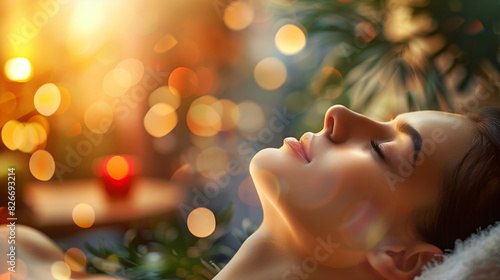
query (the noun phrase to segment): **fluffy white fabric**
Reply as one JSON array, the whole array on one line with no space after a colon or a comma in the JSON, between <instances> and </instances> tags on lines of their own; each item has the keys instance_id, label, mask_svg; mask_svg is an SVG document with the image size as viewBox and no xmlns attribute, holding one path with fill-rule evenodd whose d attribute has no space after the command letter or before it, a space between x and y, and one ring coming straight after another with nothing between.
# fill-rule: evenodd
<instances>
[{"instance_id":1,"label":"fluffy white fabric","mask_svg":"<svg viewBox=\"0 0 500 280\"><path fill-rule=\"evenodd\" d=\"M463 242L457 241L454 252L446 254L443 262L439 264L435 264L425 268L423 273L413 280L500 280L500 222L478 234L473 235Z\"/></svg>"}]
</instances>

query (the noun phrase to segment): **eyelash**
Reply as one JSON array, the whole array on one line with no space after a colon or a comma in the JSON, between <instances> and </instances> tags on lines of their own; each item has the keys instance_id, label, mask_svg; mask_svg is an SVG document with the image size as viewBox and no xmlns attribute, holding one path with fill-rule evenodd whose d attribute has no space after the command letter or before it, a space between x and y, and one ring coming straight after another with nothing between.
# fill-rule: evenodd
<instances>
[{"instance_id":1,"label":"eyelash","mask_svg":"<svg viewBox=\"0 0 500 280\"><path fill-rule=\"evenodd\" d=\"M384 160L385 160L385 157L378 143L377 143L372 139L370 139L371 146L373 149L378 155L378 156Z\"/></svg>"}]
</instances>

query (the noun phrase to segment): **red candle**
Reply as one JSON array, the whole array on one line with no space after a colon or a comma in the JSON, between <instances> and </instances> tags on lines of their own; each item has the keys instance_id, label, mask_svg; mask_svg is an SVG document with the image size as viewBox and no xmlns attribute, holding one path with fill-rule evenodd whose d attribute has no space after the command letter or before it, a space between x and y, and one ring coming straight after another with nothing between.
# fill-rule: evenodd
<instances>
[{"instance_id":1,"label":"red candle","mask_svg":"<svg viewBox=\"0 0 500 280\"><path fill-rule=\"evenodd\" d=\"M105 159L101 167L103 183L108 194L112 197L122 197L126 196L129 192L132 185L132 174L133 168L132 161L129 157L118 155L114 155L116 156L111 156Z\"/></svg>"}]
</instances>

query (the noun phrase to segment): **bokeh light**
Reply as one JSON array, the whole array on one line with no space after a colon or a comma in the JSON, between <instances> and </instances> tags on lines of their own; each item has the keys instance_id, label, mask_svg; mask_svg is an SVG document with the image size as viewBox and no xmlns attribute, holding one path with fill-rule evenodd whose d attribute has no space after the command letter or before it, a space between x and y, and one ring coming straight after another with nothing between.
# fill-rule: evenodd
<instances>
[{"instance_id":1,"label":"bokeh light","mask_svg":"<svg viewBox=\"0 0 500 280\"><path fill-rule=\"evenodd\" d=\"M212 211L204 207L200 207L193 210L189 215L187 219L187 226L190 232L195 236L200 238L204 238L209 236L215 231L216 225L216 221L215 216Z\"/></svg>"},{"instance_id":2,"label":"bokeh light","mask_svg":"<svg viewBox=\"0 0 500 280\"><path fill-rule=\"evenodd\" d=\"M242 30L249 26L252 22L254 17L254 13L253 9L250 5L243 1L233 1L228 5L227 5L224 11L223 16L223 21L226 26L230 29L236 31Z\"/></svg>"},{"instance_id":3,"label":"bokeh light","mask_svg":"<svg viewBox=\"0 0 500 280\"><path fill-rule=\"evenodd\" d=\"M61 102L61 95L59 89L54 83L48 83L41 86L36 92L34 96L34 104L37 111L41 114L45 116L50 116L56 112Z\"/></svg>"},{"instance_id":4,"label":"bokeh light","mask_svg":"<svg viewBox=\"0 0 500 280\"><path fill-rule=\"evenodd\" d=\"M218 113L221 119L221 131L228 131L236 126L237 119L239 115L238 108L234 102L228 99L221 99L216 101L212 104L212 108Z\"/></svg>"},{"instance_id":5,"label":"bokeh light","mask_svg":"<svg viewBox=\"0 0 500 280\"><path fill-rule=\"evenodd\" d=\"M214 71L210 69L205 67L201 67L196 70L196 74L198 78L199 83L198 84L198 89L196 93L198 95L202 95L209 94L213 92L215 79L216 75Z\"/></svg>"},{"instance_id":6,"label":"bokeh light","mask_svg":"<svg viewBox=\"0 0 500 280\"><path fill-rule=\"evenodd\" d=\"M214 96L202 96L192 102L187 115L187 123L189 128L193 134L200 136L212 136L220 132L222 124L221 123L221 116L217 112L212 106L217 100Z\"/></svg>"},{"instance_id":7,"label":"bokeh light","mask_svg":"<svg viewBox=\"0 0 500 280\"><path fill-rule=\"evenodd\" d=\"M175 110L171 105L164 103L158 103L153 105L150 109L146 114L144 118L144 126L146 130L151 136L156 137L162 137L166 135L174 129L177 124L178 120L177 112Z\"/></svg>"},{"instance_id":8,"label":"bokeh light","mask_svg":"<svg viewBox=\"0 0 500 280\"><path fill-rule=\"evenodd\" d=\"M122 179L129 174L130 170L129 164L127 160L124 157L120 156L112 156L112 157L108 159L106 166L106 170L110 177L111 177L116 180L120 180Z\"/></svg>"},{"instance_id":9,"label":"bokeh light","mask_svg":"<svg viewBox=\"0 0 500 280\"><path fill-rule=\"evenodd\" d=\"M43 127L42 125L37 122L33 122L29 123L25 126L28 127L33 128L36 133L36 137L27 140L29 141L33 143L33 144L37 146L42 144L46 142L47 138L47 133Z\"/></svg>"},{"instance_id":10,"label":"bokeh light","mask_svg":"<svg viewBox=\"0 0 500 280\"><path fill-rule=\"evenodd\" d=\"M69 279L71 275L71 271L67 264L65 262L61 261L55 261L51 266L51 272L53 277L57 280L67 280Z\"/></svg>"},{"instance_id":11,"label":"bokeh light","mask_svg":"<svg viewBox=\"0 0 500 280\"><path fill-rule=\"evenodd\" d=\"M38 134L35 127L32 124L22 123L15 128L13 135L14 143L21 152L27 153L31 153L35 150L38 145Z\"/></svg>"},{"instance_id":12,"label":"bokeh light","mask_svg":"<svg viewBox=\"0 0 500 280\"><path fill-rule=\"evenodd\" d=\"M88 228L90 227L94 224L95 220L95 213L93 208L89 205L85 203L81 203L77 205L73 208L72 214L72 218L75 224L80 227L83 228Z\"/></svg>"},{"instance_id":13,"label":"bokeh light","mask_svg":"<svg viewBox=\"0 0 500 280\"><path fill-rule=\"evenodd\" d=\"M174 47L177 43L177 41L171 34L167 34L158 41L154 47L154 52L159 53L164 53L168 51Z\"/></svg>"},{"instance_id":14,"label":"bokeh light","mask_svg":"<svg viewBox=\"0 0 500 280\"><path fill-rule=\"evenodd\" d=\"M169 105L175 110L179 107L181 103L181 98L176 95L173 94L168 87L169 86L163 86L158 88L151 93L149 97L149 106L151 107L158 103L165 103Z\"/></svg>"},{"instance_id":15,"label":"bokeh light","mask_svg":"<svg viewBox=\"0 0 500 280\"><path fill-rule=\"evenodd\" d=\"M103 101L98 101L93 104L86 109L84 115L84 122L88 129L95 133L103 134L107 132L111 126L113 121L113 114L111 106L107 103Z\"/></svg>"},{"instance_id":16,"label":"bokeh light","mask_svg":"<svg viewBox=\"0 0 500 280\"><path fill-rule=\"evenodd\" d=\"M209 147L201 152L196 159L196 167L199 173L205 177L211 179L216 179L221 177L226 174L226 168L229 160L224 150L218 147Z\"/></svg>"},{"instance_id":17,"label":"bokeh light","mask_svg":"<svg viewBox=\"0 0 500 280\"><path fill-rule=\"evenodd\" d=\"M376 37L377 33L375 28L370 22L366 21L362 21L356 25L355 29L355 33L361 42L366 43L371 41Z\"/></svg>"},{"instance_id":18,"label":"bokeh light","mask_svg":"<svg viewBox=\"0 0 500 280\"><path fill-rule=\"evenodd\" d=\"M31 76L32 72L31 64L30 64L29 60L23 57L17 57L11 59L6 62L5 67L5 71L7 78L13 81L20 82L24 82L29 80Z\"/></svg>"},{"instance_id":19,"label":"bokeh light","mask_svg":"<svg viewBox=\"0 0 500 280\"><path fill-rule=\"evenodd\" d=\"M17 106L17 99L15 95L11 92L4 92L0 94L0 110L1 114L5 114L8 115L14 112Z\"/></svg>"},{"instance_id":20,"label":"bokeh light","mask_svg":"<svg viewBox=\"0 0 500 280\"><path fill-rule=\"evenodd\" d=\"M41 115L34 115L27 121L30 123L34 123L34 122L38 123L43 127L46 132L47 136L49 134L50 126L48 121L46 117Z\"/></svg>"},{"instance_id":21,"label":"bokeh light","mask_svg":"<svg viewBox=\"0 0 500 280\"><path fill-rule=\"evenodd\" d=\"M264 114L260 106L256 103L252 101L245 101L237 105L239 106L237 108L238 117L237 126L239 130L245 133L252 133L257 131L263 127L265 120Z\"/></svg>"},{"instance_id":22,"label":"bokeh light","mask_svg":"<svg viewBox=\"0 0 500 280\"><path fill-rule=\"evenodd\" d=\"M44 150L38 150L31 155L29 162L29 168L32 175L37 179L43 181L47 181L51 179L54 174L55 170L55 162L51 154Z\"/></svg>"},{"instance_id":23,"label":"bokeh light","mask_svg":"<svg viewBox=\"0 0 500 280\"><path fill-rule=\"evenodd\" d=\"M22 259L18 258L16 258L15 268L15 272L10 272L10 279L14 280L21 279L26 279L28 275L28 269L26 264ZM0 275L0 279L2 279L1 276L3 275ZM9 279L7 275L7 280Z\"/></svg>"},{"instance_id":24,"label":"bokeh light","mask_svg":"<svg viewBox=\"0 0 500 280\"><path fill-rule=\"evenodd\" d=\"M136 85L142 78L144 74L144 66L142 62L136 59L125 59L116 65L114 73L115 76L115 80L123 86L130 87Z\"/></svg>"},{"instance_id":25,"label":"bokeh light","mask_svg":"<svg viewBox=\"0 0 500 280\"><path fill-rule=\"evenodd\" d=\"M118 69L114 68L108 72L105 76L103 80L103 88L108 95L112 97L117 97L121 96L127 92L131 83L131 77L129 73L122 69Z\"/></svg>"},{"instance_id":26,"label":"bokeh light","mask_svg":"<svg viewBox=\"0 0 500 280\"><path fill-rule=\"evenodd\" d=\"M180 67L173 70L170 75L168 79L168 86L171 92L175 95L183 98L188 97L192 95L197 91L198 87L198 78L195 72L188 68L184 67Z\"/></svg>"},{"instance_id":27,"label":"bokeh light","mask_svg":"<svg viewBox=\"0 0 500 280\"><path fill-rule=\"evenodd\" d=\"M262 88L266 90L274 90L282 86L286 80L287 76L287 71L285 65L278 59L274 57L269 57L262 60L255 66L254 71L254 77L257 84Z\"/></svg>"},{"instance_id":28,"label":"bokeh light","mask_svg":"<svg viewBox=\"0 0 500 280\"><path fill-rule=\"evenodd\" d=\"M20 126L20 122L16 120L10 120L6 123L5 123L3 127L2 126L1 136L3 144L9 149L12 150L17 150L17 146L14 142L14 131L19 124Z\"/></svg>"},{"instance_id":29,"label":"bokeh light","mask_svg":"<svg viewBox=\"0 0 500 280\"><path fill-rule=\"evenodd\" d=\"M59 86L58 87L60 95L60 104L58 108L54 114L57 115L62 114L67 111L71 103L71 96L69 92L66 88Z\"/></svg>"},{"instance_id":30,"label":"bokeh light","mask_svg":"<svg viewBox=\"0 0 500 280\"><path fill-rule=\"evenodd\" d=\"M342 92L343 88L343 77L341 73L336 69L329 66L324 66L313 78L311 84L311 88L314 93L325 98L332 99L339 97Z\"/></svg>"},{"instance_id":31,"label":"bokeh light","mask_svg":"<svg viewBox=\"0 0 500 280\"><path fill-rule=\"evenodd\" d=\"M70 248L65 252L64 257L65 262L69 268L73 271L79 272L81 271L85 271L87 266L87 259L85 253L81 250L77 248Z\"/></svg>"},{"instance_id":32,"label":"bokeh light","mask_svg":"<svg viewBox=\"0 0 500 280\"><path fill-rule=\"evenodd\" d=\"M280 28L276 34L275 38L275 42L276 46L280 52L286 55L292 55L297 53L301 51L305 47L306 43L306 37L303 30L296 25L292 24L286 24Z\"/></svg>"}]
</instances>

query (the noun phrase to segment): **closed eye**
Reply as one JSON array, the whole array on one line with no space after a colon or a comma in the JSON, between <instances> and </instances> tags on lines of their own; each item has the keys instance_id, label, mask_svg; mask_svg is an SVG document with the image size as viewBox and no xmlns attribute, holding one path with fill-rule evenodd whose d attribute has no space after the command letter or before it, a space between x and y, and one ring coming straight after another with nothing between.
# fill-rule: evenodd
<instances>
[{"instance_id":1,"label":"closed eye","mask_svg":"<svg viewBox=\"0 0 500 280\"><path fill-rule=\"evenodd\" d=\"M381 159L385 160L385 157L379 144L377 143L372 139L370 139L371 146L372 148L377 154Z\"/></svg>"}]
</instances>

